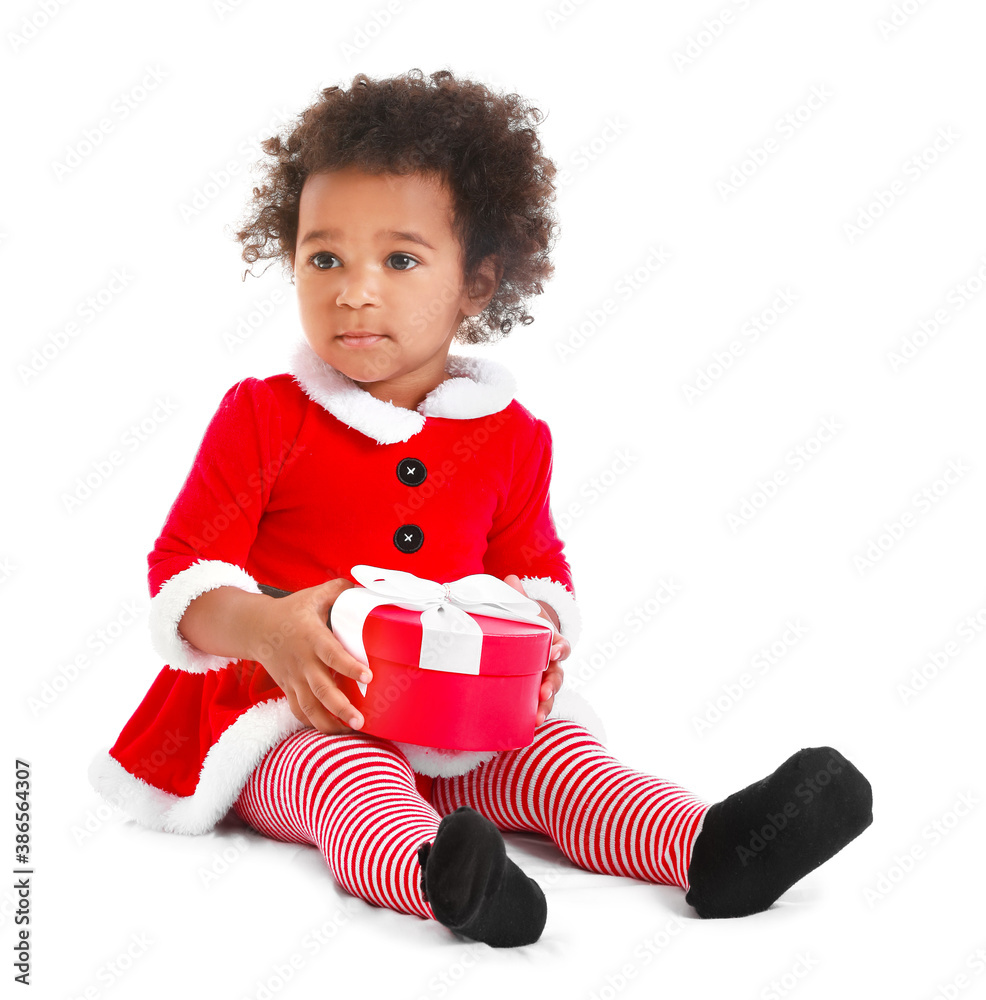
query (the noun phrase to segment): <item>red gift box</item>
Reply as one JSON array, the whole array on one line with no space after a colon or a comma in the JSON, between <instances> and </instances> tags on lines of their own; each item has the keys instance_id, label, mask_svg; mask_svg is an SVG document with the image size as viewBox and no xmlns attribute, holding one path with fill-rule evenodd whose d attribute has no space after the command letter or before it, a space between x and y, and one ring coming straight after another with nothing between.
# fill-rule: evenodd
<instances>
[{"instance_id":1,"label":"red gift box","mask_svg":"<svg viewBox=\"0 0 986 1000\"><path fill-rule=\"evenodd\" d=\"M373 677L363 693L355 680L338 674L336 684L365 719L360 731L391 740L444 749L491 751L529 746L533 739L542 676L549 663L552 629L547 623L466 612L478 634L463 636L460 629L431 634L430 642L424 642L423 610L401 607L394 603L379 603L364 616L361 633L363 651ZM411 578L448 596L458 584L473 581L483 588L504 588L509 586L482 573L447 586ZM531 616L541 607L511 588L513 613ZM344 637L334 623L333 629L349 651L362 660L353 635ZM345 598L368 601L356 587L337 597L337 604ZM401 571L378 571L394 577L412 578ZM354 567L354 573L371 570L375 567ZM439 612L448 611L449 604L438 604ZM447 648L436 655L436 644ZM334 606L330 624L338 614Z\"/></svg>"}]
</instances>

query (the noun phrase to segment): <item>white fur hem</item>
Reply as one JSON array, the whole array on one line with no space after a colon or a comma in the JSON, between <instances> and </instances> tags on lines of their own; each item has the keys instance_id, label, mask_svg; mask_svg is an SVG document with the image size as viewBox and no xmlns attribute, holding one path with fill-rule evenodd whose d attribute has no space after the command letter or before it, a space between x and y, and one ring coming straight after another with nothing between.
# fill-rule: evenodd
<instances>
[{"instance_id":1,"label":"white fur hem","mask_svg":"<svg viewBox=\"0 0 986 1000\"><path fill-rule=\"evenodd\" d=\"M191 601L207 591L222 586L234 586L251 593L261 593L256 581L241 567L218 560L200 560L166 581L150 602L149 623L152 647L171 668L180 670L203 673L225 667L233 658L205 653L187 641L178 630L178 624Z\"/></svg>"},{"instance_id":2,"label":"white fur hem","mask_svg":"<svg viewBox=\"0 0 986 1000\"><path fill-rule=\"evenodd\" d=\"M155 830L196 836L210 831L228 813L253 771L268 751L290 735L306 727L291 711L285 697L263 702L250 708L225 730L206 755L194 794L182 797L159 789L130 773L105 750L91 761L88 774L91 785L106 801L122 810L143 826ZM433 777L462 775L497 755L498 751L452 751L395 742L395 746L403 752L415 772ZM606 738L603 724L591 706L577 692L563 687L556 696L550 718L572 721L582 726L603 744Z\"/></svg>"},{"instance_id":3,"label":"white fur hem","mask_svg":"<svg viewBox=\"0 0 986 1000\"><path fill-rule=\"evenodd\" d=\"M534 578L524 577L521 582L527 595L535 600L543 600L553 608L558 616L560 625L560 631L574 649L581 633L581 614L573 594L561 583L546 577L538 577Z\"/></svg>"},{"instance_id":4,"label":"white fur hem","mask_svg":"<svg viewBox=\"0 0 986 1000\"><path fill-rule=\"evenodd\" d=\"M435 748L406 743L391 741L404 755L415 772L433 777L448 777L462 775L497 755L498 751L459 751Z\"/></svg>"},{"instance_id":5,"label":"white fur hem","mask_svg":"<svg viewBox=\"0 0 986 1000\"><path fill-rule=\"evenodd\" d=\"M256 704L240 716L222 734L206 755L195 791L192 795L183 797L158 789L130 773L105 750L94 758L88 771L90 783L102 797L128 814L143 826L156 830L191 835L203 834L211 830L227 814L255 768L270 749L305 725L293 715L285 697Z\"/></svg>"}]
</instances>

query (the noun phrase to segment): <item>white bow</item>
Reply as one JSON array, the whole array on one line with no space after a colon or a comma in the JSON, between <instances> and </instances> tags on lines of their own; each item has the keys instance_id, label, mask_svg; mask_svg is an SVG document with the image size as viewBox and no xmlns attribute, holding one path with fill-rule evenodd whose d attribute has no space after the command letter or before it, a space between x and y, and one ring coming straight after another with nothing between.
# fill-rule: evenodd
<instances>
[{"instance_id":1,"label":"white bow","mask_svg":"<svg viewBox=\"0 0 986 1000\"><path fill-rule=\"evenodd\" d=\"M331 630L351 655L367 665L368 660L362 638L365 620L376 606L388 604L421 612L422 636L419 664L421 668L479 675L483 632L471 616L476 614L528 623L552 629L541 615L541 606L498 578L487 574L473 574L447 584L440 584L403 571L360 564L352 567L352 576L363 586L346 589L336 598L331 611ZM366 685L358 682L362 695L366 694Z\"/></svg>"}]
</instances>

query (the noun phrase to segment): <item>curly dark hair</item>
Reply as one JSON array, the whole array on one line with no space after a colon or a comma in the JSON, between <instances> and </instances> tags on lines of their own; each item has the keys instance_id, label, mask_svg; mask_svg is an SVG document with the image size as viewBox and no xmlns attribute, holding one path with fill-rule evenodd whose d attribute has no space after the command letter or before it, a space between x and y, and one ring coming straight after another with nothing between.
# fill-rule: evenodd
<instances>
[{"instance_id":1,"label":"curly dark hair","mask_svg":"<svg viewBox=\"0 0 986 1000\"><path fill-rule=\"evenodd\" d=\"M241 256L249 265L261 258L279 258L288 272L293 272L301 190L309 174L354 166L369 173L427 173L438 177L451 194L453 229L463 249L464 280L471 282L484 258L494 255L503 271L496 293L481 315L464 319L454 339L467 344L493 342L508 334L516 322L528 326L534 319L525 312L525 298L543 291L543 282L554 273L549 257L558 228L553 212L555 164L542 153L535 127L544 117L517 94L498 95L481 83L457 79L447 68L430 74L430 83L418 68L402 75L378 81L357 73L348 91L334 85L322 90L319 100L299 114L285 137L276 135L263 141L262 150L274 159L262 161L263 183L254 189L247 218L235 238L244 245Z\"/></svg>"}]
</instances>

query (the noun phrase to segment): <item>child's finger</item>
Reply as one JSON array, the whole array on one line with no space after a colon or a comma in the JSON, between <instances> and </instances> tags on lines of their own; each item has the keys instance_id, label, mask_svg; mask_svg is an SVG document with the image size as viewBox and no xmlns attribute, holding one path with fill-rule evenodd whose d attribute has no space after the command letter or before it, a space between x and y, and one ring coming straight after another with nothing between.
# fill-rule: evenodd
<instances>
[{"instance_id":1,"label":"child's finger","mask_svg":"<svg viewBox=\"0 0 986 1000\"><path fill-rule=\"evenodd\" d=\"M313 701L308 704L311 716L301 709L293 690L286 690L285 694L293 714L302 722L326 734L338 734L353 731L350 727L327 711L320 704Z\"/></svg>"},{"instance_id":2,"label":"child's finger","mask_svg":"<svg viewBox=\"0 0 986 1000\"><path fill-rule=\"evenodd\" d=\"M359 729L363 724L363 718L339 689L329 676L321 671L315 671L305 676L306 685L315 701L308 699L303 691L299 699L299 705L315 726L323 731L329 731L324 727L331 724L330 715L354 729Z\"/></svg>"},{"instance_id":3,"label":"child's finger","mask_svg":"<svg viewBox=\"0 0 986 1000\"><path fill-rule=\"evenodd\" d=\"M359 661L346 650L332 632L328 630L322 637L315 650L318 659L330 669L363 683L368 683L372 678L372 673L369 666Z\"/></svg>"},{"instance_id":4,"label":"child's finger","mask_svg":"<svg viewBox=\"0 0 986 1000\"><path fill-rule=\"evenodd\" d=\"M564 672L562 667L557 663L551 663L544 672L542 678L542 692L547 688L552 693L557 692L562 685L564 677Z\"/></svg>"},{"instance_id":5,"label":"child's finger","mask_svg":"<svg viewBox=\"0 0 986 1000\"><path fill-rule=\"evenodd\" d=\"M311 721L306 714L302 711L294 694L293 690L288 689L284 692L293 715L300 721L307 724Z\"/></svg>"},{"instance_id":6,"label":"child's finger","mask_svg":"<svg viewBox=\"0 0 986 1000\"><path fill-rule=\"evenodd\" d=\"M563 682L564 672L560 665L556 663L550 663L542 675L542 683L539 689L539 703L536 718L536 724L540 725L550 712L553 707L554 696L560 688Z\"/></svg>"}]
</instances>

